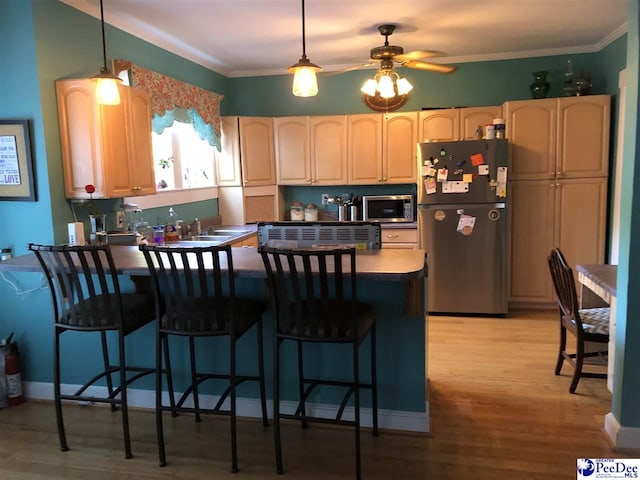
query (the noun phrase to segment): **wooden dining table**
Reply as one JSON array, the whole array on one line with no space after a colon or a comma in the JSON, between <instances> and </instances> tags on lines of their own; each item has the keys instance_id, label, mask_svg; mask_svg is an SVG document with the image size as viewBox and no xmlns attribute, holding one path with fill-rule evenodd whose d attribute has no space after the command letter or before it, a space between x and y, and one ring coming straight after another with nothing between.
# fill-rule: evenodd
<instances>
[{"instance_id":1,"label":"wooden dining table","mask_svg":"<svg viewBox=\"0 0 640 480\"><path fill-rule=\"evenodd\" d=\"M613 388L613 381L615 350L616 302L617 272L617 265L605 264L576 264L576 270L578 273L578 281L581 285L580 300L580 304L581 308L593 308L607 306L610 308L608 354L607 387L611 392Z\"/></svg>"}]
</instances>

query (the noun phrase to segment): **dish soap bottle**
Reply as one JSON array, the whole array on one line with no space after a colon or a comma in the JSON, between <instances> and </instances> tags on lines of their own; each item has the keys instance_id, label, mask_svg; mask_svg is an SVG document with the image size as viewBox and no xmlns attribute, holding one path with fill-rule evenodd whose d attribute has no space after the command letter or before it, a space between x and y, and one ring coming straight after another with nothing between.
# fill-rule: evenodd
<instances>
[{"instance_id":1,"label":"dish soap bottle","mask_svg":"<svg viewBox=\"0 0 640 480\"><path fill-rule=\"evenodd\" d=\"M178 217L173 207L170 206L167 221L165 227L165 242L174 242L179 240L180 238L177 228Z\"/></svg>"}]
</instances>

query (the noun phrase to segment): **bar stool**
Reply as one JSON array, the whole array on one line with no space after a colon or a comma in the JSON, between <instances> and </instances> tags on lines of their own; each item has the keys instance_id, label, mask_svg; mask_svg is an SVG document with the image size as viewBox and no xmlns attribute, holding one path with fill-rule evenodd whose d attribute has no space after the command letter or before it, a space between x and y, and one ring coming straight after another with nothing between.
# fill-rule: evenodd
<instances>
[{"instance_id":1,"label":"bar stool","mask_svg":"<svg viewBox=\"0 0 640 480\"><path fill-rule=\"evenodd\" d=\"M156 300L157 322L156 349L156 423L160 465L166 467L166 458L162 412L169 411L174 415L179 412L194 413L198 423L202 414L230 415L231 441L231 471L238 472L236 421L236 393L238 385L246 381L258 381L263 425L268 427L265 393L262 316L266 306L257 300L236 297L232 253L231 246L179 247L152 245L140 245L150 272L152 286ZM205 372L200 370L196 363L195 340L199 337L227 337L229 341L229 370L224 372ZM168 336L186 337L189 346L190 382L179 400L175 403L168 344ZM236 342L255 325L257 329L257 375L238 375L236 371ZM202 407L199 397L199 386L206 380L225 380L228 385L213 408ZM170 401L170 405L163 405L162 400L163 347ZM222 406L226 398L230 398L230 408L222 410ZM193 399L193 408L184 404L189 397Z\"/></svg>"},{"instance_id":2,"label":"bar stool","mask_svg":"<svg viewBox=\"0 0 640 480\"><path fill-rule=\"evenodd\" d=\"M126 459L132 457L128 418L127 386L139 378L154 372L154 368L126 366L124 338L155 319L153 296L149 294L121 292L116 269L109 246L52 246L29 244L28 249L34 252L47 279L53 304L54 334L53 366L54 398L60 447L63 452L69 450L66 438L62 410L62 400L105 403L110 404L112 409L121 408ZM102 370L72 394L61 394L60 349L60 336L67 331L100 333L103 365ZM108 348L107 335L109 331L116 332L119 354L117 364L111 363ZM86 391L103 379L106 383L107 394L103 396ZM127 372L133 373L127 378ZM114 386L114 375L117 382Z\"/></svg>"},{"instance_id":3,"label":"bar stool","mask_svg":"<svg viewBox=\"0 0 640 480\"><path fill-rule=\"evenodd\" d=\"M360 389L370 389L372 397L373 435L378 436L378 424L375 333L375 311L370 305L357 301L356 253L354 248L294 250L273 248L262 246L259 250L266 268L274 318L274 436L277 473L283 473L283 465L280 432L280 418L300 420L304 426L311 421L355 426L355 448L356 478L361 479L360 440ZM341 381L324 378L313 378L305 375L303 365L303 346L308 343L343 344L351 346L353 363L353 381ZM294 415L280 412L280 346L287 340L297 343L298 383L298 405ZM343 387L346 391L335 418L328 418L313 416L307 413L306 403L313 390L319 386ZM371 383L361 383L359 371L359 348L368 335L371 343ZM346 420L342 417L351 396L354 404L354 421Z\"/></svg>"}]
</instances>

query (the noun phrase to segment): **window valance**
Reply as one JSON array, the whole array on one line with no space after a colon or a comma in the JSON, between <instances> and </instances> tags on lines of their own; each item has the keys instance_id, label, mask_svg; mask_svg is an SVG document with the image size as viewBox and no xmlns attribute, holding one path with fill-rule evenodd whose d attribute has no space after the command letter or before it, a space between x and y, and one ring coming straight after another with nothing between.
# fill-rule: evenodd
<instances>
[{"instance_id":1,"label":"window valance","mask_svg":"<svg viewBox=\"0 0 640 480\"><path fill-rule=\"evenodd\" d=\"M211 126L216 135L220 138L220 105L223 95L207 90L139 66L125 60L114 60L114 69L117 75L119 71L130 70L130 74L132 86L146 90L151 95L152 115L164 116L167 111L171 111L176 107L186 110L194 109L205 123Z\"/></svg>"}]
</instances>

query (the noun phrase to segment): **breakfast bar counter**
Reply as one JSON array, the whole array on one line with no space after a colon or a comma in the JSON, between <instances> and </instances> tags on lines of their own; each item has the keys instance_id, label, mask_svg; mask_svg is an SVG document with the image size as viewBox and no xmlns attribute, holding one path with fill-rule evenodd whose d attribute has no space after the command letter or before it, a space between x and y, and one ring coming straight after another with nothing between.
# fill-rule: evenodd
<instances>
[{"instance_id":1,"label":"breakfast bar counter","mask_svg":"<svg viewBox=\"0 0 640 480\"><path fill-rule=\"evenodd\" d=\"M429 432L428 402L426 395L426 275L425 252L421 250L384 249L357 251L358 298L375 306L377 313L377 343L379 424L381 428ZM27 395L33 398L51 398L51 310L48 290L39 288L29 294L29 302L11 299L24 314L20 324L24 328L19 338L23 365L23 376ZM267 301L266 273L260 256L254 247L232 248L237 295ZM333 345L313 345L305 359L305 365L320 374L349 375L351 359L348 349ZM111 248L118 273L122 275L124 288L133 289L140 285L140 279L149 275L143 255L136 246L115 246ZM138 363L153 365L154 323L132 336L129 357ZM0 263L0 271L19 280L41 272L34 254L26 254ZM258 394L250 389L239 391L239 415L259 417ZM97 365L100 359L90 360L91 347L82 345L88 352L85 360L64 365L66 378L82 377L92 364ZM134 390L129 394L131 406L153 408L153 385L142 385L139 390ZM340 399L329 392L320 394L311 401L314 407L330 416L336 413ZM265 359L268 379L271 375L272 312L265 313ZM255 342L250 338L238 345L238 366L253 365ZM295 366L295 350L283 349L284 369ZM296 384L283 385L282 400L296 399ZM371 423L370 409L363 408L363 427ZM214 347L210 353L219 363L225 356ZM362 349L362 359L368 358L369 345L366 341ZM369 395L363 395L363 407L369 407ZM362 374L366 382L368 367L364 364ZM215 398L218 391L205 392ZM67 341L75 341L71 335ZM271 391L268 383L267 394Z\"/></svg>"}]
</instances>

